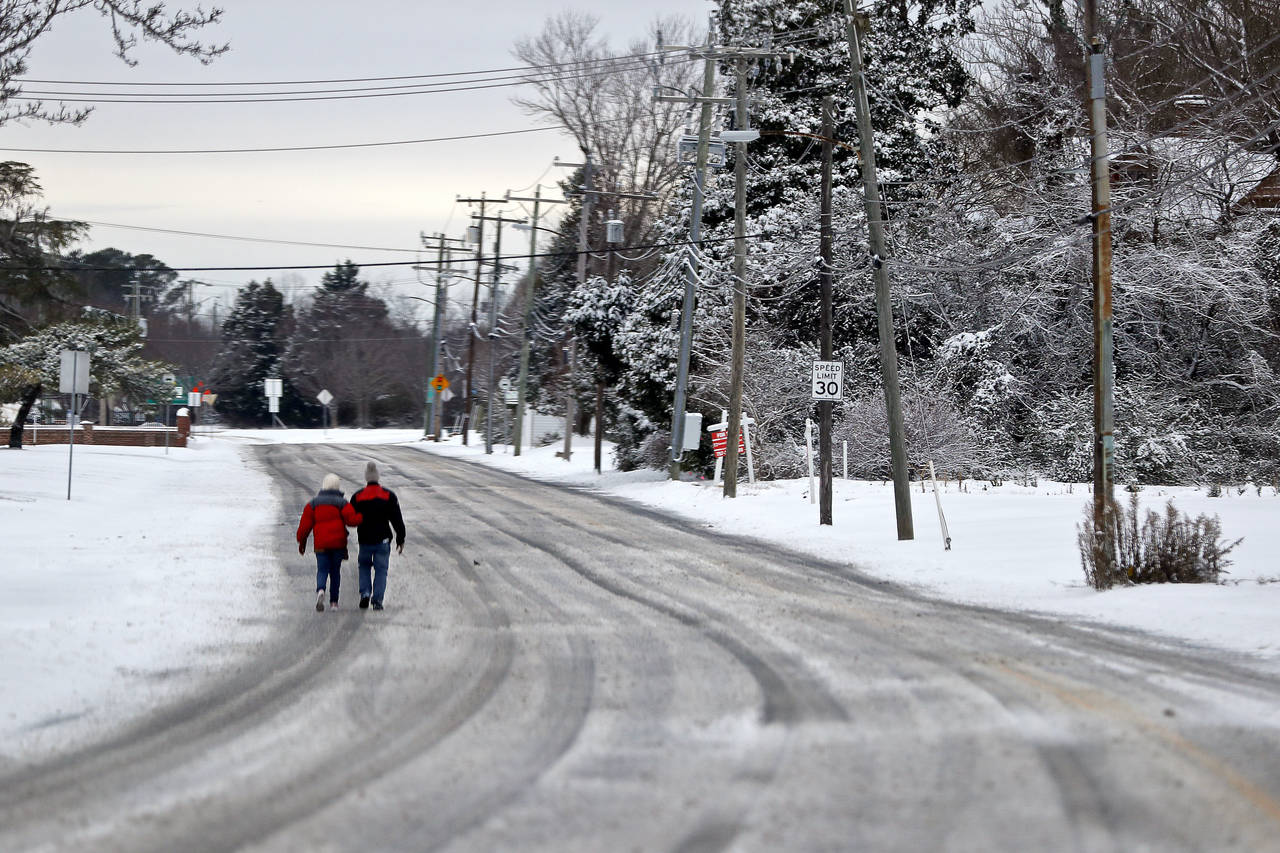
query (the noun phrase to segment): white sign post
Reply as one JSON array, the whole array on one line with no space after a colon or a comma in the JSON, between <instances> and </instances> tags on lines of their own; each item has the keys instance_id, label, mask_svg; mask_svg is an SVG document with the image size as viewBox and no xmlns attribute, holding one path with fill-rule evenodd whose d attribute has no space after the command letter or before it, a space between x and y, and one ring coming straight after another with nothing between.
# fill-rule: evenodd
<instances>
[{"instance_id":1,"label":"white sign post","mask_svg":"<svg viewBox=\"0 0 1280 853\"><path fill-rule=\"evenodd\" d=\"M323 405L322 416L322 422L325 436L327 437L327 426L329 410L329 405L335 397L326 389L323 389L316 395L318 400Z\"/></svg>"},{"instance_id":2,"label":"white sign post","mask_svg":"<svg viewBox=\"0 0 1280 853\"><path fill-rule=\"evenodd\" d=\"M79 413L77 394L88 394L90 371L90 357L88 352L77 350L62 350L61 355L59 386L60 393L71 393L71 402L67 417L69 432L68 478L67 491L67 500L71 499L72 466L74 449L74 431Z\"/></svg>"},{"instance_id":3,"label":"white sign post","mask_svg":"<svg viewBox=\"0 0 1280 853\"><path fill-rule=\"evenodd\" d=\"M812 505L816 503L816 491L814 479L813 454L813 421L806 417L805 430L806 460L807 460L809 485L809 493Z\"/></svg>"},{"instance_id":4,"label":"white sign post","mask_svg":"<svg viewBox=\"0 0 1280 853\"><path fill-rule=\"evenodd\" d=\"M814 361L811 378L812 400L840 402L843 398L843 362Z\"/></svg>"},{"instance_id":5,"label":"white sign post","mask_svg":"<svg viewBox=\"0 0 1280 853\"><path fill-rule=\"evenodd\" d=\"M268 378L264 380L264 392L268 399L268 409L274 420L278 425L279 419L275 417L279 411L279 401L282 396L282 380L277 378Z\"/></svg>"}]
</instances>

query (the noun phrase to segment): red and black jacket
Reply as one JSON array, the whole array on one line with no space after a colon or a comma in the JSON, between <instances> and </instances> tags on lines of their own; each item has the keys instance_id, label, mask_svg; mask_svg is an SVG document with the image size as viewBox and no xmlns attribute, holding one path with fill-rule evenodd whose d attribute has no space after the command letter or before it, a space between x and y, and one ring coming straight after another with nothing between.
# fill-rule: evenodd
<instances>
[{"instance_id":1,"label":"red and black jacket","mask_svg":"<svg viewBox=\"0 0 1280 853\"><path fill-rule=\"evenodd\" d=\"M357 526L362 521L362 517L351 504L346 501L339 490L321 490L304 508L296 535L298 543L303 545L314 529L314 551L340 550L346 548L348 537L346 526Z\"/></svg>"},{"instance_id":2,"label":"red and black jacket","mask_svg":"<svg viewBox=\"0 0 1280 853\"><path fill-rule=\"evenodd\" d=\"M351 502L363 518L357 529L358 540L361 545L381 543L390 539L394 527L396 546L402 546L405 540L406 530L396 495L375 482L368 485L353 495Z\"/></svg>"}]
</instances>

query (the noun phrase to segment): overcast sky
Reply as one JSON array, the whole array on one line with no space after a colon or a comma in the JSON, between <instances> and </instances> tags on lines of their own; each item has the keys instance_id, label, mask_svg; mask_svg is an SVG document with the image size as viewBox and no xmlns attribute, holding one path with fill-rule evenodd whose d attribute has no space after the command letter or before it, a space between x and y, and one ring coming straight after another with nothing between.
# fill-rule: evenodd
<instances>
[{"instance_id":1,"label":"overcast sky","mask_svg":"<svg viewBox=\"0 0 1280 853\"><path fill-rule=\"evenodd\" d=\"M416 249L420 232L460 235L467 222L468 208L454 203L455 196L495 195L552 183L563 170L547 170L554 155L574 161L579 155L570 139L557 131L475 140L362 149L279 153L130 155L38 153L11 149L191 149L321 145L391 141L521 129L534 123L509 101L514 89L499 88L447 94L288 103L102 104L81 127L7 124L0 132L0 157L34 165L53 217L247 237ZM152 45L139 45L133 69L114 58L108 23L89 11L67 16L36 45L26 79L92 81L148 82L245 82L379 77L465 72L514 66L513 42L540 30L545 18L567 8L587 9L602 21L599 30L618 49L644 34L655 17L674 13L702 23L711 8L707 0L571 3L556 0L491 0L482 4L412 0L218 0L226 12L223 23L207 32L208 40L231 42L231 52L207 66ZM83 249L112 246L134 253L149 252L173 267L329 264L347 257L359 263L407 259L403 253L277 245L180 236L98 225ZM281 272L209 272L186 275L213 283L202 292L227 299L248 279L282 278ZM369 269L372 281L413 279L412 271Z\"/></svg>"}]
</instances>

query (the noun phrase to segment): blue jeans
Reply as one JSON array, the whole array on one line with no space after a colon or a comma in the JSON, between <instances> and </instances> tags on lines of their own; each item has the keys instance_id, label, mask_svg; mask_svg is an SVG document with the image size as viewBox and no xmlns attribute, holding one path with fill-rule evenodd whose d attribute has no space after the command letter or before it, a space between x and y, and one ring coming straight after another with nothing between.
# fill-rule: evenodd
<instances>
[{"instance_id":1,"label":"blue jeans","mask_svg":"<svg viewBox=\"0 0 1280 853\"><path fill-rule=\"evenodd\" d=\"M341 563L345 555L343 551L338 550L316 551L317 569L317 578L316 583L317 591L324 590L326 586L326 579L332 579L329 588L330 602L338 602L341 578Z\"/></svg>"},{"instance_id":2,"label":"blue jeans","mask_svg":"<svg viewBox=\"0 0 1280 853\"><path fill-rule=\"evenodd\" d=\"M388 540L377 544L363 544L359 545L358 560L359 582L361 598L371 597L374 603L382 604L386 588L391 541ZM374 574L371 580L371 568Z\"/></svg>"}]
</instances>

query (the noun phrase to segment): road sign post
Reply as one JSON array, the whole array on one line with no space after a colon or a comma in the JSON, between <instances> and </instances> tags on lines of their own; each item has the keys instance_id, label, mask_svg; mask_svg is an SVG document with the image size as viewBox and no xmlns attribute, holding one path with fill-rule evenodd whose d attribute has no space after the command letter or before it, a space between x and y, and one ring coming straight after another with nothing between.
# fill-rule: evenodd
<instances>
[{"instance_id":1,"label":"road sign post","mask_svg":"<svg viewBox=\"0 0 1280 853\"><path fill-rule=\"evenodd\" d=\"M329 406L335 397L326 389L322 389L316 396L317 400L322 404L322 428L324 432L324 437L327 437L327 433L328 421L330 413Z\"/></svg>"},{"instance_id":2,"label":"road sign post","mask_svg":"<svg viewBox=\"0 0 1280 853\"><path fill-rule=\"evenodd\" d=\"M71 399L67 417L69 440L67 500L71 500L71 491L74 445L74 431L79 412L77 396L81 394L88 395L90 372L90 357L88 352L79 350L62 350L61 355L59 389L60 393L70 393Z\"/></svg>"}]
</instances>

